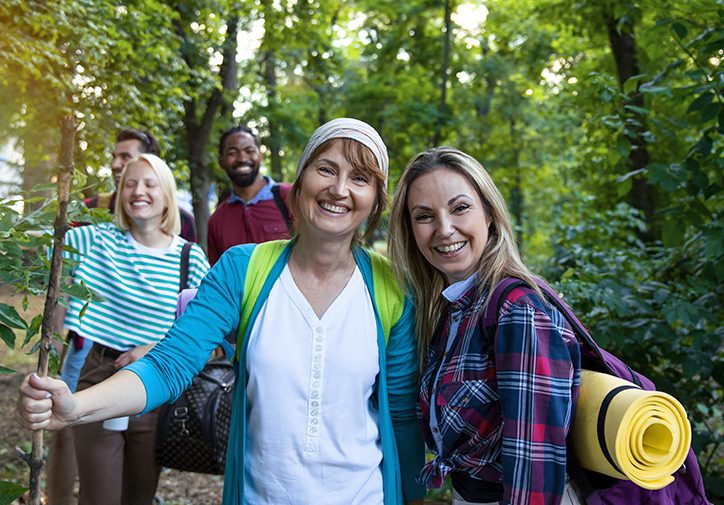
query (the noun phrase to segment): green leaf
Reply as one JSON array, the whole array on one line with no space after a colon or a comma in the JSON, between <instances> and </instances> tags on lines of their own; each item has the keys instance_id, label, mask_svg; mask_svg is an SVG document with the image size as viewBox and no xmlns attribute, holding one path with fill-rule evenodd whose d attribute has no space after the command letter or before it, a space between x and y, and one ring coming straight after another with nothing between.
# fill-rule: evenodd
<instances>
[{"instance_id":1,"label":"green leaf","mask_svg":"<svg viewBox=\"0 0 724 505\"><path fill-rule=\"evenodd\" d=\"M625 105L624 109L643 115L649 115L651 111L648 109L642 107L631 105Z\"/></svg>"},{"instance_id":2,"label":"green leaf","mask_svg":"<svg viewBox=\"0 0 724 505\"><path fill-rule=\"evenodd\" d=\"M719 113L721 109L721 104L715 102L710 104L701 111L701 122L705 123L715 118Z\"/></svg>"},{"instance_id":3,"label":"green leaf","mask_svg":"<svg viewBox=\"0 0 724 505\"><path fill-rule=\"evenodd\" d=\"M687 110L687 114L695 111L700 110L710 104L714 98L715 94L711 92L707 92L700 95L693 101L692 101Z\"/></svg>"},{"instance_id":4,"label":"green leaf","mask_svg":"<svg viewBox=\"0 0 724 505\"><path fill-rule=\"evenodd\" d=\"M685 225L677 220L670 220L664 222L662 225L662 239L665 245L669 247L675 247L683 243Z\"/></svg>"},{"instance_id":5,"label":"green leaf","mask_svg":"<svg viewBox=\"0 0 724 505\"><path fill-rule=\"evenodd\" d=\"M688 32L685 26L682 24L678 22L673 22L672 27L673 31L675 32L679 39L683 40L686 36Z\"/></svg>"},{"instance_id":6,"label":"green leaf","mask_svg":"<svg viewBox=\"0 0 724 505\"><path fill-rule=\"evenodd\" d=\"M82 319L87 311L89 307L89 303L85 303L79 312L78 319Z\"/></svg>"},{"instance_id":7,"label":"green leaf","mask_svg":"<svg viewBox=\"0 0 724 505\"><path fill-rule=\"evenodd\" d=\"M31 323L27 328L25 337L21 347L23 347L28 344L28 343L39 331L41 327L42 323L43 315L39 314L32 319Z\"/></svg>"},{"instance_id":8,"label":"green leaf","mask_svg":"<svg viewBox=\"0 0 724 505\"><path fill-rule=\"evenodd\" d=\"M0 481L0 505L9 505L27 491L27 488L15 483L7 481Z\"/></svg>"},{"instance_id":9,"label":"green leaf","mask_svg":"<svg viewBox=\"0 0 724 505\"><path fill-rule=\"evenodd\" d=\"M697 153L704 157L708 156L711 152L713 147L713 142L710 137L705 135L699 140L692 150Z\"/></svg>"},{"instance_id":10,"label":"green leaf","mask_svg":"<svg viewBox=\"0 0 724 505\"><path fill-rule=\"evenodd\" d=\"M20 317L15 308L9 305L4 303L0 303L0 322L12 328L19 329L27 329L27 324L24 319Z\"/></svg>"},{"instance_id":11,"label":"green leaf","mask_svg":"<svg viewBox=\"0 0 724 505\"><path fill-rule=\"evenodd\" d=\"M17 371L13 369L5 367L6 366L0 365L0 374L12 374L17 373Z\"/></svg>"},{"instance_id":12,"label":"green leaf","mask_svg":"<svg viewBox=\"0 0 724 505\"><path fill-rule=\"evenodd\" d=\"M619 183L616 188L618 196L622 197L629 194L632 188L632 178L626 178L622 180Z\"/></svg>"},{"instance_id":13,"label":"green leaf","mask_svg":"<svg viewBox=\"0 0 724 505\"><path fill-rule=\"evenodd\" d=\"M650 85L651 84L647 83L640 86L639 89L640 92L650 94L664 94L671 97L672 91L671 87Z\"/></svg>"},{"instance_id":14,"label":"green leaf","mask_svg":"<svg viewBox=\"0 0 724 505\"><path fill-rule=\"evenodd\" d=\"M631 77L626 80L623 86L623 90L625 94L629 94L637 89L639 81L646 77L646 74L638 74Z\"/></svg>"},{"instance_id":15,"label":"green leaf","mask_svg":"<svg viewBox=\"0 0 724 505\"><path fill-rule=\"evenodd\" d=\"M622 158L627 158L631 150L631 145L623 136L619 136L617 140L617 150Z\"/></svg>"},{"instance_id":16,"label":"green leaf","mask_svg":"<svg viewBox=\"0 0 724 505\"><path fill-rule=\"evenodd\" d=\"M13 330L4 324L0 323L0 337L10 349L14 349L15 343L15 334Z\"/></svg>"},{"instance_id":17,"label":"green leaf","mask_svg":"<svg viewBox=\"0 0 724 505\"><path fill-rule=\"evenodd\" d=\"M699 364L691 361L687 361L682 364L683 371L686 376L691 377L695 376L700 370L698 369L700 368Z\"/></svg>"},{"instance_id":18,"label":"green leaf","mask_svg":"<svg viewBox=\"0 0 724 505\"><path fill-rule=\"evenodd\" d=\"M68 294L73 297L80 300L101 301L106 300L100 295L95 293L83 283L79 284L72 283L74 284L66 284L61 287L61 291Z\"/></svg>"},{"instance_id":19,"label":"green leaf","mask_svg":"<svg viewBox=\"0 0 724 505\"><path fill-rule=\"evenodd\" d=\"M26 355L31 355L35 353L39 350L41 342L40 340L37 340L28 352L26 352Z\"/></svg>"}]
</instances>

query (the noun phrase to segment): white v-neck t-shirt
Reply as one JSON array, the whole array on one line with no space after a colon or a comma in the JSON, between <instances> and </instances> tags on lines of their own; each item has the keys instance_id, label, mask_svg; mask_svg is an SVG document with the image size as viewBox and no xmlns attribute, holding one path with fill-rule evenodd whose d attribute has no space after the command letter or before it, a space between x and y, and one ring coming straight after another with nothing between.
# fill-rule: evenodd
<instances>
[{"instance_id":1,"label":"white v-neck t-shirt","mask_svg":"<svg viewBox=\"0 0 724 505\"><path fill-rule=\"evenodd\" d=\"M381 467L382 454L377 411L371 401L379 369L377 336L374 309L360 271L356 268L348 283L322 316L318 317L295 283L287 265L274 285L252 328L246 357L247 377L247 416L244 500L246 505L383 505L383 495Z\"/></svg>"}]
</instances>

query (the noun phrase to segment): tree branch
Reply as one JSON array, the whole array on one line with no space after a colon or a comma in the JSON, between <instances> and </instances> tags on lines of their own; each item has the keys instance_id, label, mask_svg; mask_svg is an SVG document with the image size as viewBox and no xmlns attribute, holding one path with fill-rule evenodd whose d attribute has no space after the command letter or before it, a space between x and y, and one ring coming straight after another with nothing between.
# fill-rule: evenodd
<instances>
[{"instance_id":1,"label":"tree branch","mask_svg":"<svg viewBox=\"0 0 724 505\"><path fill-rule=\"evenodd\" d=\"M77 122L74 115L70 114L61 120L61 142L59 159L58 184L58 206L54 226L53 247L47 292L43 314L37 372L42 377L47 375L49 356L51 351L54 316L57 303L62 267L62 255L64 243L64 238L67 228L66 218L73 167L73 155ZM40 505L40 477L43 464L43 430L33 432L31 455L25 459L30 469L29 487L31 505Z\"/></svg>"}]
</instances>

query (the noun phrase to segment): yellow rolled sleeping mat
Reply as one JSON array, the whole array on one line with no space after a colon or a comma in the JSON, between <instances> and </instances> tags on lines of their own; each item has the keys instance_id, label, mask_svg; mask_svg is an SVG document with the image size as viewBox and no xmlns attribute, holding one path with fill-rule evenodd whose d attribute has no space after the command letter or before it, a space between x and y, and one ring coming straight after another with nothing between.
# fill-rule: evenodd
<instances>
[{"instance_id":1,"label":"yellow rolled sleeping mat","mask_svg":"<svg viewBox=\"0 0 724 505\"><path fill-rule=\"evenodd\" d=\"M571 435L572 448L581 467L619 479L628 479L643 488L653 490L661 489L673 481L672 474L681 467L687 455L691 440L691 428L683 406L673 397L663 392L642 390L632 383L610 375L582 369L581 383Z\"/></svg>"}]
</instances>

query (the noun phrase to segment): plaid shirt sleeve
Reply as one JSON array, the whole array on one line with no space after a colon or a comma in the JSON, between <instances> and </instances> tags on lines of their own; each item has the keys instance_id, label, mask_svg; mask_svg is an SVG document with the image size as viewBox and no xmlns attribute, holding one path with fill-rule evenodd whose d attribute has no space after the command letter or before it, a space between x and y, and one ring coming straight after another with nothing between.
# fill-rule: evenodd
<instances>
[{"instance_id":1,"label":"plaid shirt sleeve","mask_svg":"<svg viewBox=\"0 0 724 505\"><path fill-rule=\"evenodd\" d=\"M563 493L566 477L566 437L572 421L580 374L580 358L577 341L561 314L553 308L544 308L537 296L532 295L503 306L495 341L495 359L503 425L502 453L504 504L559 504Z\"/></svg>"}]
</instances>

